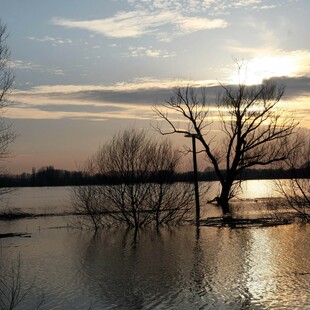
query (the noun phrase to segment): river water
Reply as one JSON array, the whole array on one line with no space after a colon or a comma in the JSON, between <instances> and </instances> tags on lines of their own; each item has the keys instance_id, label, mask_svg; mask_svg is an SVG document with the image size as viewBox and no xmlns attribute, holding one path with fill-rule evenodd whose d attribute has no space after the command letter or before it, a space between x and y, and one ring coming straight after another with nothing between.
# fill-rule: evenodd
<instances>
[{"instance_id":1,"label":"river water","mask_svg":"<svg viewBox=\"0 0 310 310\"><path fill-rule=\"evenodd\" d=\"M41 309L291 309L310 309L310 225L295 224L275 227L238 229L206 227L201 227L198 231L192 226L165 228L158 231L150 229L141 230L137 233L120 228L105 230L95 235L90 231L71 228L72 216L56 216L0 222L0 232L26 232L31 234L31 238L20 237L0 239L0 271L10 284L10 269L20 261L20 271L23 288L31 288L18 309L33 309L42 302ZM70 210L70 190L66 188L25 188L12 194L7 204L28 211L46 212ZM266 181L249 181L246 185L242 194L242 199L262 199L269 196L270 184Z\"/></svg>"}]
</instances>

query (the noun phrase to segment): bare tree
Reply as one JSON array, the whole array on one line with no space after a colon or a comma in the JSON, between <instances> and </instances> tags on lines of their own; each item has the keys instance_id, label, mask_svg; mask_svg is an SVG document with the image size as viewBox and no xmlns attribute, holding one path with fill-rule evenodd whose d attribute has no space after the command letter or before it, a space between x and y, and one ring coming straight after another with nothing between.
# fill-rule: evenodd
<instances>
[{"instance_id":1,"label":"bare tree","mask_svg":"<svg viewBox=\"0 0 310 310\"><path fill-rule=\"evenodd\" d=\"M8 97L10 93L14 77L11 70L9 65L10 59L10 52L9 48L7 44L7 30L6 26L2 23L0 18L0 161L2 161L9 156L10 152L9 149L9 145L14 141L16 134L12 131L11 124L4 120L3 116L5 109L9 104ZM4 188L0 188L0 195L8 192L8 190Z\"/></svg>"},{"instance_id":2,"label":"bare tree","mask_svg":"<svg viewBox=\"0 0 310 310\"><path fill-rule=\"evenodd\" d=\"M222 91L217 98L217 108L218 112L217 119L221 133L221 137L214 136L211 129L214 120L209 113L206 90L192 87L178 88L174 89L174 95L160 107L154 107L156 114L169 125L170 129L166 130L158 125L157 130L164 135L177 133L185 135L194 134L203 146L203 150L214 169L221 184L221 193L216 199L225 216L230 214L229 200L234 196L238 181L242 176L242 171L253 166L265 166L274 162L286 160L291 150L282 147L287 144L287 139L294 131L297 124L292 117L289 117L277 109L277 105L284 93L284 87L279 87L266 80L259 86L248 86L244 84L229 87L221 84ZM169 112L183 116L183 128L175 121Z\"/></svg>"},{"instance_id":3,"label":"bare tree","mask_svg":"<svg viewBox=\"0 0 310 310\"><path fill-rule=\"evenodd\" d=\"M9 155L9 151L8 147L10 143L14 140L15 136L14 132L11 129L11 125L4 121L2 117L6 107L8 106L8 95L10 94L12 85L14 78L11 70L9 65L10 57L10 53L9 48L6 42L7 40L7 31L6 26L2 24L0 19L0 109L1 113L0 126L0 159L4 159Z\"/></svg>"},{"instance_id":4,"label":"bare tree","mask_svg":"<svg viewBox=\"0 0 310 310\"><path fill-rule=\"evenodd\" d=\"M166 140L159 142L151 138L145 131L128 130L113 137L110 142L102 146L89 162L87 171L93 175L97 175L103 184L75 188L75 209L79 211L84 210L84 214L88 214L94 229L113 223L124 223L130 227L138 228L152 224L158 226L170 223L178 223L185 219L191 210L193 199L193 187L189 184L179 184L173 183L173 176L180 161L179 153L173 150L171 143Z\"/></svg>"},{"instance_id":5,"label":"bare tree","mask_svg":"<svg viewBox=\"0 0 310 310\"><path fill-rule=\"evenodd\" d=\"M21 266L21 260L19 255L16 264L12 264L11 271L4 273L0 268L0 310L12 310L17 308L23 302L27 299L31 292L34 287L34 281L30 284L26 284L22 277ZM39 300L35 308L39 310L44 302L44 294Z\"/></svg>"},{"instance_id":6,"label":"bare tree","mask_svg":"<svg viewBox=\"0 0 310 310\"><path fill-rule=\"evenodd\" d=\"M75 220L73 223L80 227L85 227L93 229L96 231L101 228L109 226L110 222L108 216L102 216L109 210L104 210L104 204L102 200L101 187L96 185L86 185L82 186L78 186L72 187L72 203L76 212L82 216L78 218L78 221Z\"/></svg>"},{"instance_id":7,"label":"bare tree","mask_svg":"<svg viewBox=\"0 0 310 310\"><path fill-rule=\"evenodd\" d=\"M299 217L304 221L310 221L310 181L309 177L310 173L310 140L307 132L299 134L291 144L298 146L290 154L285 163L281 168L286 168L286 170L289 174L289 178L285 179L275 180L277 190L284 199L288 207L298 214ZM275 206L277 210L279 206Z\"/></svg>"}]
</instances>

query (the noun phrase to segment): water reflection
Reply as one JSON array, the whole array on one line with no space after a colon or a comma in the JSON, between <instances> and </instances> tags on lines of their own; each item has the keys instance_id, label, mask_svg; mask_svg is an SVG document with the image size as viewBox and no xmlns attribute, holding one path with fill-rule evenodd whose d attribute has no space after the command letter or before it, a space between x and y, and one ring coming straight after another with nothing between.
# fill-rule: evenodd
<instances>
[{"instance_id":1,"label":"water reflection","mask_svg":"<svg viewBox=\"0 0 310 310\"><path fill-rule=\"evenodd\" d=\"M183 303L189 303L185 299L187 296L187 286L184 286L184 277L188 278L191 262L191 251L192 245L189 238L181 238L179 242L175 242L178 235L178 230L166 230L161 232L153 231L143 231L138 235L139 241L133 245L134 232L123 231L115 233L111 239L107 235L95 236L86 248L83 254L83 269L90 284L89 293L96 292L100 294L100 299L104 301L108 304L114 304L116 309L153 309L159 306L162 308L168 308L172 306L176 300ZM92 266L98 267L95 275Z\"/></svg>"},{"instance_id":2,"label":"water reflection","mask_svg":"<svg viewBox=\"0 0 310 310\"><path fill-rule=\"evenodd\" d=\"M26 282L35 279L36 289L21 309L32 309L37 300L36 293L44 291L45 299L42 309L86 309L90 306L94 309L270 309L306 309L310 307L310 268L308 259L310 251L310 226L291 225L272 228L252 229L239 229L201 227L198 231L195 227L182 227L170 229L133 231L122 229L104 231L95 235L88 231L77 231L65 229L33 230L32 239L21 239L1 240L1 269L8 267L8 262L20 252L22 260L23 272ZM32 219L34 227L39 223Z\"/></svg>"},{"instance_id":3,"label":"water reflection","mask_svg":"<svg viewBox=\"0 0 310 310\"><path fill-rule=\"evenodd\" d=\"M296 229L297 226L288 226L284 227L279 227L261 231L252 231L252 242L249 254L250 265L249 266L249 273L251 276L248 280L247 286L256 300L262 299L272 307L280 304L285 308L289 308L293 305L301 305L297 308L304 309L309 308L310 292L310 284L309 286L310 274L309 262L306 257L310 250L309 238L305 238L304 234L300 232L304 230L309 232L308 229L302 226Z\"/></svg>"},{"instance_id":4,"label":"water reflection","mask_svg":"<svg viewBox=\"0 0 310 310\"><path fill-rule=\"evenodd\" d=\"M112 239L107 236L97 236L93 238L83 253L82 267L76 266L86 273L82 276L89 286L89 293L100 298L106 306L112 304L118 309L152 309L157 308L166 309L170 308L185 309L262 309L273 304L292 304L292 292L285 297L280 294L283 289L278 281L285 271L292 275L291 266L285 264L285 259L275 260L271 254L276 251L283 258L289 254L283 255L272 241L270 247L274 249L270 253L262 241L265 237L266 231L262 230L224 230L203 229L198 236L194 229L184 228L176 230L166 230L156 234L152 232L144 232L140 234L138 243L133 246L134 235L124 231L114 235ZM272 281L276 283L277 291L274 290ZM308 294L309 286L303 294ZM309 266L302 266L308 270ZM92 270L95 265L97 270Z\"/></svg>"}]
</instances>

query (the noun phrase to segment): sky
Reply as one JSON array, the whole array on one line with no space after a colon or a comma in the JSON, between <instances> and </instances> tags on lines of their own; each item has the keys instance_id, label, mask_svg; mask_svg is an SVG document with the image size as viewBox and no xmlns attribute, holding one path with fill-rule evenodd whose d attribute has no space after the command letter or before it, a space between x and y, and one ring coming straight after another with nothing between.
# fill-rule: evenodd
<instances>
[{"instance_id":1,"label":"sky","mask_svg":"<svg viewBox=\"0 0 310 310\"><path fill-rule=\"evenodd\" d=\"M7 170L13 173L30 172L33 167L37 169L43 166L52 165L57 168L75 170L106 141L118 132L127 128L148 128L157 118L151 107L162 103L171 96L173 87L180 85L202 85L214 91L220 83L232 84L238 82L235 60L246 64L245 81L250 84L259 84L264 79L272 79L286 85L285 100L287 107L299 116L301 126L310 128L310 42L309 38L310 20L310 0L87 0L0 0L1 7L0 16L2 23L6 24L9 36L7 42L11 51L11 67L16 77L10 97L12 104L7 110L5 116L12 124L18 136L12 147L12 157L6 162Z\"/></svg>"}]
</instances>

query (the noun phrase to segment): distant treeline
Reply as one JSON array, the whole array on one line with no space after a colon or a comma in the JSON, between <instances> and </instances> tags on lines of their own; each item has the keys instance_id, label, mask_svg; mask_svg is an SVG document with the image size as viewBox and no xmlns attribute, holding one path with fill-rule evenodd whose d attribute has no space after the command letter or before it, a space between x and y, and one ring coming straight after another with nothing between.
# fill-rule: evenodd
<instances>
[{"instance_id":1,"label":"distant treeline","mask_svg":"<svg viewBox=\"0 0 310 310\"><path fill-rule=\"evenodd\" d=\"M32 173L24 173L16 175L0 175L0 187L28 187L61 186L89 185L110 184L119 184L128 181L121 178L115 173L112 173L108 175L90 175L81 171L69 171L60 169L56 169L53 166L43 167L37 171L33 169ZM292 170L288 170L280 169L276 170L272 169L249 169L244 171L238 178L244 180L259 179L288 179L293 177L296 178L310 178L310 167L308 164L306 167ZM130 176L130 182L156 182L160 183L171 182L191 182L194 178L193 172L186 172L172 173L168 171L161 171L154 174L139 174L139 177ZM218 181L215 171L209 170L207 171L198 173L198 177L199 181Z\"/></svg>"}]
</instances>

